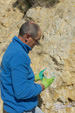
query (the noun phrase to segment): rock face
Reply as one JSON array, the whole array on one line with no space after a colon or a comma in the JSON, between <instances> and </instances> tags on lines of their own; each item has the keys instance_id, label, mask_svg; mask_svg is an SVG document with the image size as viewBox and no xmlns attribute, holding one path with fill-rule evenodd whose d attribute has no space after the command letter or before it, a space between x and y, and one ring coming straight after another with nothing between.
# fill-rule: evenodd
<instances>
[{"instance_id":1,"label":"rock face","mask_svg":"<svg viewBox=\"0 0 75 113\"><path fill-rule=\"evenodd\" d=\"M36 6L36 4L33 5L37 7L34 7L30 8L27 12L24 18L21 18L25 15L16 7L13 7L14 2L15 3L17 7L17 4L15 0L12 0L12 2L9 0L3 0L4 1L0 1L0 9L1 7L0 18L1 22L0 23L0 35L1 33L0 42L0 49L1 47L0 55L0 59L2 59L2 56L7 46L11 40L13 36L18 34L18 30L20 26L24 21L24 20L29 19L33 20L39 24L43 32L43 35L41 40L41 44L37 46L30 52L31 62L32 62L31 66L35 74L45 68L48 68L46 75L47 78L50 78L52 73L54 72L56 77L54 82L47 90L42 92L39 96L39 105L45 113L74 113L75 109L75 12L75 1L71 0L59 0L59 2L56 2L52 7L48 7L48 8L44 5L45 3L44 1L43 6ZM3 6L5 5L5 9L3 9ZM19 4L20 6L20 2L23 3L20 0ZM40 2L41 4L41 0L39 0ZM6 2L6 6L4 3Z\"/></svg>"},{"instance_id":2,"label":"rock face","mask_svg":"<svg viewBox=\"0 0 75 113\"><path fill-rule=\"evenodd\" d=\"M17 8L17 5L16 0L11 0L13 1L9 0L4 0L0 1L0 21L1 19L0 24L0 62L3 54L3 53L6 49L9 43L14 35L18 34L19 25L20 27L21 25L21 24L25 22L23 18L22 20L24 14Z\"/></svg>"},{"instance_id":3,"label":"rock face","mask_svg":"<svg viewBox=\"0 0 75 113\"><path fill-rule=\"evenodd\" d=\"M75 28L75 15L73 12L75 11L74 2L71 0L67 0L63 1L65 2L61 1L53 7L52 8L40 7L33 8L28 10L26 16L37 22L41 27L43 31L43 38L41 41L41 45L37 47L34 48L30 54L30 56L32 60L32 67L35 73L36 73L41 70L48 67L48 72L46 75L47 78L51 77L51 73L54 72L56 77L56 78L53 84L45 91L41 93L40 102L38 103L41 103L41 98L43 103L41 105L42 108L45 113L57 112L58 113L74 113L75 109L75 32L74 34Z\"/></svg>"}]
</instances>

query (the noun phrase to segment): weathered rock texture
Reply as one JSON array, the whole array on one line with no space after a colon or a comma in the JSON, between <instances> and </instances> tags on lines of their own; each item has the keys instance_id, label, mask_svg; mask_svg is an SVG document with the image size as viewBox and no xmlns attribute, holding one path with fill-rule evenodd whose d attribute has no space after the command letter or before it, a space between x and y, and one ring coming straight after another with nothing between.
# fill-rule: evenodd
<instances>
[{"instance_id":1,"label":"weathered rock texture","mask_svg":"<svg viewBox=\"0 0 75 113\"><path fill-rule=\"evenodd\" d=\"M17 7L16 9L17 5L16 0L11 0L13 1L9 0L1 0L0 3L0 21L1 19L0 24L0 56L4 54L3 53L6 49L9 43L14 35L18 34L19 25L20 27L21 25L21 24L25 22L23 19L22 20L24 14L22 13L21 12ZM1 62L1 58L0 60Z\"/></svg>"},{"instance_id":2,"label":"weathered rock texture","mask_svg":"<svg viewBox=\"0 0 75 113\"><path fill-rule=\"evenodd\" d=\"M41 41L41 45L37 46L31 51L29 55L30 55L32 64L31 65L33 70L35 74L45 68L48 68L48 72L46 75L47 78L51 77L52 72L54 72L56 77L54 82L47 90L42 92L39 97L39 105L45 113L74 113L75 111L75 12L75 1L73 0L60 0L53 5L47 8L45 5L39 6L35 4L33 5L36 6L28 10L25 16L23 15L22 11L20 11L17 7L13 8L12 4L13 4L17 1L13 0L12 1L12 3L10 0L4 0L0 2L0 9L1 7L0 18L1 22L0 23L0 49L1 47L0 56L1 54L0 59L1 59L4 52L7 47L8 43L11 41L12 37L12 36L17 35L19 27L24 21L24 19L26 20L33 20L39 24L43 32L43 35ZM3 5L5 6L5 10L3 9ZM7 5L4 4L5 2L6 1ZM9 7L7 7L9 3L10 3ZM25 19L21 18L24 16L24 18ZM27 10L27 6L26 9Z\"/></svg>"}]
</instances>

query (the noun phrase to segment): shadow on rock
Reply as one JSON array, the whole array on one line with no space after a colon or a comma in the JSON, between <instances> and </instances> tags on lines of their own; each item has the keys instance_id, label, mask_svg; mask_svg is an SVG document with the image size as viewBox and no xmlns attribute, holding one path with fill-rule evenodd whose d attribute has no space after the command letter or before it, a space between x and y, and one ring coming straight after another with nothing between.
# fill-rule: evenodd
<instances>
[{"instance_id":1,"label":"shadow on rock","mask_svg":"<svg viewBox=\"0 0 75 113\"><path fill-rule=\"evenodd\" d=\"M43 101L40 95L38 95L38 105L40 109L42 106Z\"/></svg>"},{"instance_id":2,"label":"shadow on rock","mask_svg":"<svg viewBox=\"0 0 75 113\"><path fill-rule=\"evenodd\" d=\"M30 5L29 0L17 0L13 5L14 8L18 8L21 12L25 14L27 11L31 6L31 3Z\"/></svg>"},{"instance_id":3,"label":"shadow on rock","mask_svg":"<svg viewBox=\"0 0 75 113\"><path fill-rule=\"evenodd\" d=\"M59 4L59 0L17 0L13 5L14 9L16 6L20 11L21 9L21 13L22 11L25 15L27 11L27 10L32 7L37 7L37 6L49 8L55 6L58 2Z\"/></svg>"}]
</instances>

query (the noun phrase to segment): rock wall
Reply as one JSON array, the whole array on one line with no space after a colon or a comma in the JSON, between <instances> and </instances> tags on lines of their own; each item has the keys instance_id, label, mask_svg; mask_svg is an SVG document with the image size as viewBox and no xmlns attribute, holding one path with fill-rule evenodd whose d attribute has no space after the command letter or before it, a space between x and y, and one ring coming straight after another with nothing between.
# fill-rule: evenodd
<instances>
[{"instance_id":1,"label":"rock wall","mask_svg":"<svg viewBox=\"0 0 75 113\"><path fill-rule=\"evenodd\" d=\"M48 68L48 73L46 73L46 77L49 78L50 78L51 75L53 71L54 72L56 77L54 82L47 90L42 92L39 96L39 107L41 107L44 112L45 113L74 113L75 109L75 12L75 1L73 0L59 0L59 2L56 2L55 0L55 4L49 7L47 7L47 1L45 4L45 2L40 6L38 2L38 5L34 4L35 7L30 8L26 13L24 10L26 9L27 11L27 5L25 9L23 5L23 12L17 6L19 5L20 8L21 1L17 3L16 0L11 0L13 1L7 0L2 0L4 1L0 1L0 6L1 10L0 15L1 22L0 23L0 35L1 33L0 42L0 49L1 47L0 56L0 62L2 58L2 56L9 43L14 35L18 35L18 30L21 24L25 22L25 20L33 20L39 24L43 32L42 38L40 43L42 44L38 46L37 46L30 52L31 62L32 62L31 66L35 74L45 68ZM5 9L2 8L5 6ZM40 0L40 4L41 2L41 0ZM6 1L6 6L5 4Z\"/></svg>"},{"instance_id":2,"label":"rock wall","mask_svg":"<svg viewBox=\"0 0 75 113\"><path fill-rule=\"evenodd\" d=\"M16 0L11 0L13 1L9 0L4 0L0 1L0 21L1 19L0 24L0 49L1 47L0 52L0 62L3 54L3 53L6 49L13 36L18 34L18 30L22 23L26 22L25 21L23 18L23 16L24 14L17 8L18 4L17 5Z\"/></svg>"}]
</instances>

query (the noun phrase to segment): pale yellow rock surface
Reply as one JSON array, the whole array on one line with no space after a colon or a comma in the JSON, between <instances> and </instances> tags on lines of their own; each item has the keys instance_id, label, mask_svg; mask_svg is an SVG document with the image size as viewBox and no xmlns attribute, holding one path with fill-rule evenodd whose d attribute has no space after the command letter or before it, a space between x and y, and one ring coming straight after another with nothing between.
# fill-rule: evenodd
<instances>
[{"instance_id":1,"label":"pale yellow rock surface","mask_svg":"<svg viewBox=\"0 0 75 113\"><path fill-rule=\"evenodd\" d=\"M0 97L0 113L4 113L2 112L3 110L3 103Z\"/></svg>"},{"instance_id":2,"label":"pale yellow rock surface","mask_svg":"<svg viewBox=\"0 0 75 113\"><path fill-rule=\"evenodd\" d=\"M43 33L43 38L41 41L41 45L35 47L29 55L30 55L31 59L31 66L35 74L45 68L49 68L48 69L45 75L48 79L49 78L53 75L50 75L54 72L56 77L54 83L46 90L41 93L39 97L39 105L45 113L74 113L75 111L75 12L75 0L59 0L59 3L56 4L52 7L44 7L44 2L42 7L39 6L30 8L27 12L24 18L23 19L24 14L17 8L12 6L16 1L17 0L3 0L1 1L0 2L0 27L0 49L1 47L0 54L0 61L1 61L3 54L11 40L14 35L18 35L18 31L21 24L27 19L31 19L38 23L42 29ZM19 1L19 5L22 4L22 1ZM0 113L2 112L2 106L0 109L1 110ZM23 9L25 9L24 6L23 4ZM5 5L5 9L3 8ZM6 1L6 6L5 4Z\"/></svg>"},{"instance_id":3,"label":"pale yellow rock surface","mask_svg":"<svg viewBox=\"0 0 75 113\"><path fill-rule=\"evenodd\" d=\"M24 21L26 20L22 19L24 14L16 7L13 7L13 4L17 1L15 0L10 1L12 0L4 0L0 1L0 10L1 8L0 13L0 21L1 19L0 24L0 49L1 47L0 52L0 63L1 61L2 56L8 45L11 41L13 36L18 35L18 30L22 23L26 22Z\"/></svg>"},{"instance_id":4,"label":"pale yellow rock surface","mask_svg":"<svg viewBox=\"0 0 75 113\"><path fill-rule=\"evenodd\" d=\"M41 41L41 46L34 48L30 54L32 61L32 66L35 73L47 67L48 68L48 72L46 76L48 78L52 77L51 76L51 73L54 72L56 77L54 83L45 91L41 93L40 103L42 98L43 103L41 106L41 107L45 113L54 113L52 112L61 113L74 113L75 109L75 48L75 39L74 41L75 33L75 21L74 16L75 18L75 13L73 13L75 10L74 4L75 2L71 0L65 0L63 3L63 1L59 3L52 8L38 7L30 9L29 10L27 13L27 17L32 19L39 23L39 24L43 30L44 40Z\"/></svg>"}]
</instances>

